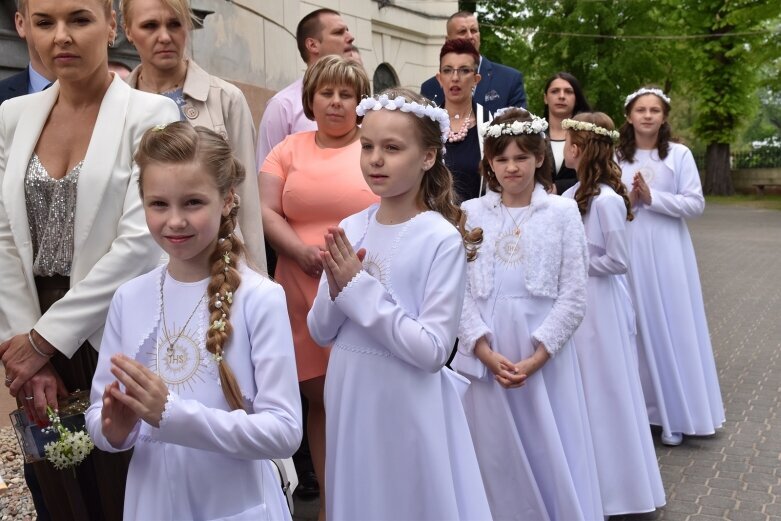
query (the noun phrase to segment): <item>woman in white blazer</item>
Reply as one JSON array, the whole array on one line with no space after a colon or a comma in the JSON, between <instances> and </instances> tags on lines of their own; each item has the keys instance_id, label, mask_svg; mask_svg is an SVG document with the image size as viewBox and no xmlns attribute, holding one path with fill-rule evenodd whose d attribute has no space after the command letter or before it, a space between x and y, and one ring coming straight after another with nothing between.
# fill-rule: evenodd
<instances>
[{"instance_id":1,"label":"woman in white blazer","mask_svg":"<svg viewBox=\"0 0 781 521\"><path fill-rule=\"evenodd\" d=\"M194 126L204 126L220 134L230 143L236 157L249 173L254 172L238 188L241 204L239 212L239 229L247 251L247 258L256 270L266 272L266 259L257 175L258 171L255 155L255 127L247 101L238 87L208 73L185 55L193 20L193 16L188 0L121 0L122 17L127 38L135 46L142 63L133 70L127 80L131 87L147 92L161 94L174 100L179 107L181 118Z\"/></svg>"},{"instance_id":2,"label":"woman in white blazer","mask_svg":"<svg viewBox=\"0 0 781 521\"><path fill-rule=\"evenodd\" d=\"M90 387L107 311L114 291L120 284L155 267L162 254L147 231L137 184L138 172L132 157L143 133L152 126L178 120L178 112L173 101L135 91L108 70L107 46L112 45L117 31L110 0L27 0L25 7L35 16L29 36L45 65L58 79L49 90L5 102L0 108L0 352L5 369L5 383L36 420L43 420L47 404L56 408L58 395ZM46 461L33 465L52 519L121 519L127 459L96 450L73 472L56 470Z\"/></svg>"}]
</instances>

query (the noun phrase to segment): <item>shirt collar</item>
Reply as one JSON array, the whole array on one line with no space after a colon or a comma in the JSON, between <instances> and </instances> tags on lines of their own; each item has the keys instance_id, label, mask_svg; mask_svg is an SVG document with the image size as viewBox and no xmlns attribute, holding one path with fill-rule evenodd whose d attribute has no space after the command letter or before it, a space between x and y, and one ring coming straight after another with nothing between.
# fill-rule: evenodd
<instances>
[{"instance_id":1,"label":"shirt collar","mask_svg":"<svg viewBox=\"0 0 781 521\"><path fill-rule=\"evenodd\" d=\"M28 67L29 74L29 78L28 93L34 93L39 92L45 89L51 82L45 77L37 72L32 66L31 63Z\"/></svg>"}]
</instances>

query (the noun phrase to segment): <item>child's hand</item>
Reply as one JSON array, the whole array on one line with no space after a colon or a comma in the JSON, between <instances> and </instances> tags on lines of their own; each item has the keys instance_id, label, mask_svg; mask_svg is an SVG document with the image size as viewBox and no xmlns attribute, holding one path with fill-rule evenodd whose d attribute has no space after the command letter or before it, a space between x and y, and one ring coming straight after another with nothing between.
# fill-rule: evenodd
<instances>
[{"instance_id":1,"label":"child's hand","mask_svg":"<svg viewBox=\"0 0 781 521\"><path fill-rule=\"evenodd\" d=\"M539 370L549 360L550 355L544 345L540 343L535 350L533 355L518 362L512 365L516 374L524 376L523 381L519 386L512 380L508 379L504 381L498 379L499 383L508 388L519 387L529 378Z\"/></svg>"},{"instance_id":2,"label":"child's hand","mask_svg":"<svg viewBox=\"0 0 781 521\"><path fill-rule=\"evenodd\" d=\"M323 266L327 276L330 296L333 300L344 288L363 268L362 262L367 251L362 248L357 253L353 251L352 246L346 237L344 230L338 227L329 227L329 233L325 235L326 247L322 254Z\"/></svg>"},{"instance_id":3,"label":"child's hand","mask_svg":"<svg viewBox=\"0 0 781 521\"><path fill-rule=\"evenodd\" d=\"M110 358L112 363L111 372L125 387L126 393L112 392L111 395L136 414L140 418L155 428L159 427L162 416L169 392L167 386L160 377L138 362L123 355L115 355Z\"/></svg>"},{"instance_id":4,"label":"child's hand","mask_svg":"<svg viewBox=\"0 0 781 521\"><path fill-rule=\"evenodd\" d=\"M643 177L641 173L637 172L633 179L633 192L636 192L636 198L643 202L644 204L649 205L651 204L651 194L650 189Z\"/></svg>"},{"instance_id":5,"label":"child's hand","mask_svg":"<svg viewBox=\"0 0 781 521\"><path fill-rule=\"evenodd\" d=\"M116 397L117 394L123 394L119 387L119 383L116 381L106 386L103 395L103 406L101 410L102 425L102 433L111 444L115 447L120 447L139 420L139 416L136 414Z\"/></svg>"},{"instance_id":6,"label":"child's hand","mask_svg":"<svg viewBox=\"0 0 781 521\"><path fill-rule=\"evenodd\" d=\"M526 375L518 373L512 362L501 354L496 352L491 349L485 337L483 337L477 341L474 352L477 357L494 375L496 380L505 388L522 386L526 378Z\"/></svg>"}]
</instances>

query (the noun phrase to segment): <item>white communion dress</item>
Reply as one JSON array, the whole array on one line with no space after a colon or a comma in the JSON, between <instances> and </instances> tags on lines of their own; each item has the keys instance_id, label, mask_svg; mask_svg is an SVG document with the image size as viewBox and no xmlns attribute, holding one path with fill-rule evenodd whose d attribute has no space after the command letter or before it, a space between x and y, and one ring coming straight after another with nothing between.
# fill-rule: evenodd
<instances>
[{"instance_id":1,"label":"white communion dress","mask_svg":"<svg viewBox=\"0 0 781 521\"><path fill-rule=\"evenodd\" d=\"M656 150L637 150L634 163L621 162L622 180L630 191L635 173L641 172L651 190L651 205L640 203L632 210L636 218L627 226L630 266L628 277L636 310L638 335L637 341L641 379L650 423L661 426L666 434L711 435L725 420L724 410L705 312L694 249L685 219L702 215L705 203L698 171L691 152L683 145L671 143L668 156L661 161Z\"/></svg>"},{"instance_id":2,"label":"white communion dress","mask_svg":"<svg viewBox=\"0 0 781 521\"><path fill-rule=\"evenodd\" d=\"M459 345L453 366L472 380L464 402L494 520L601 520L603 516L593 447L577 356L569 339L582 319L586 303L586 244L581 219L573 202L547 192L538 184L533 191L530 207L519 210L502 206L499 194L489 191L485 196L464 203L468 229L482 228L484 237L476 260L468 265L468 285L459 333ZM515 363L532 355L540 342L552 357L519 388L504 389L474 354L474 343L485 335L492 349Z\"/></svg>"},{"instance_id":3,"label":"white communion dress","mask_svg":"<svg viewBox=\"0 0 781 521\"><path fill-rule=\"evenodd\" d=\"M270 459L290 457L297 448L302 435L300 402L292 340L283 291L277 284L249 269L241 269L242 281L232 298L230 319L233 329L223 355L236 376L248 411L230 409L224 397L213 356L204 349L209 315L205 297L208 279L193 283L176 282L162 266L121 286L112 300L91 393L91 405L86 414L88 431L99 448L114 452L134 448L128 475L124 508L124 520L213 520L246 521L291 519L277 472ZM142 363L163 378L170 391L159 429L139 420L124 443L114 448L101 432L102 395L106 386L115 380L110 370L112 355L121 353ZM165 321L161 317L163 294Z\"/></svg>"},{"instance_id":4,"label":"white communion dress","mask_svg":"<svg viewBox=\"0 0 781 521\"><path fill-rule=\"evenodd\" d=\"M589 255L589 275L587 285L587 308L583 321L571 339L579 361L596 457L604 515L616 515L650 512L665 504L665 494L651 434L640 381L635 341L635 316L625 277L628 265L626 237L626 208L623 198L607 185L599 184L600 193L592 198L583 219ZM562 195L572 199L581 183L577 183Z\"/></svg>"},{"instance_id":5,"label":"white communion dress","mask_svg":"<svg viewBox=\"0 0 781 521\"><path fill-rule=\"evenodd\" d=\"M396 520L488 520L491 516L461 399L467 381L445 367L455 341L463 297L466 265L465 251L458 231L437 212L424 212L399 225L382 225L376 219L377 205L344 220L342 225L353 247L367 249L363 268L332 302L324 275L307 321L313 338L322 345L333 344L326 376L325 395L327 434L326 472L327 518L341 521Z\"/></svg>"}]
</instances>

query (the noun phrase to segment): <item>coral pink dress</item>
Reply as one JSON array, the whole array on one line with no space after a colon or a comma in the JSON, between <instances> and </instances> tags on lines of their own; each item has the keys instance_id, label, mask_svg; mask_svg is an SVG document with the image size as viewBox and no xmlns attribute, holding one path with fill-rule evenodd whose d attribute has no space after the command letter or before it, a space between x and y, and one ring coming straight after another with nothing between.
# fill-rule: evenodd
<instances>
[{"instance_id":1,"label":"coral pink dress","mask_svg":"<svg viewBox=\"0 0 781 521\"><path fill-rule=\"evenodd\" d=\"M344 218L361 211L380 200L367 186L360 170L360 142L356 141L348 146L340 148L321 148L316 144L314 130L290 135L273 149L262 166L261 172L277 176L283 180L282 213L287 222L305 244L324 247L323 237L329 226L337 226ZM292 327L299 381L305 381L325 374L328 360L328 350L322 348L312 340L306 323L307 315L317 291L318 280L307 275L299 267L295 260L284 255L279 255L275 277L285 290L290 321Z\"/></svg>"}]
</instances>

